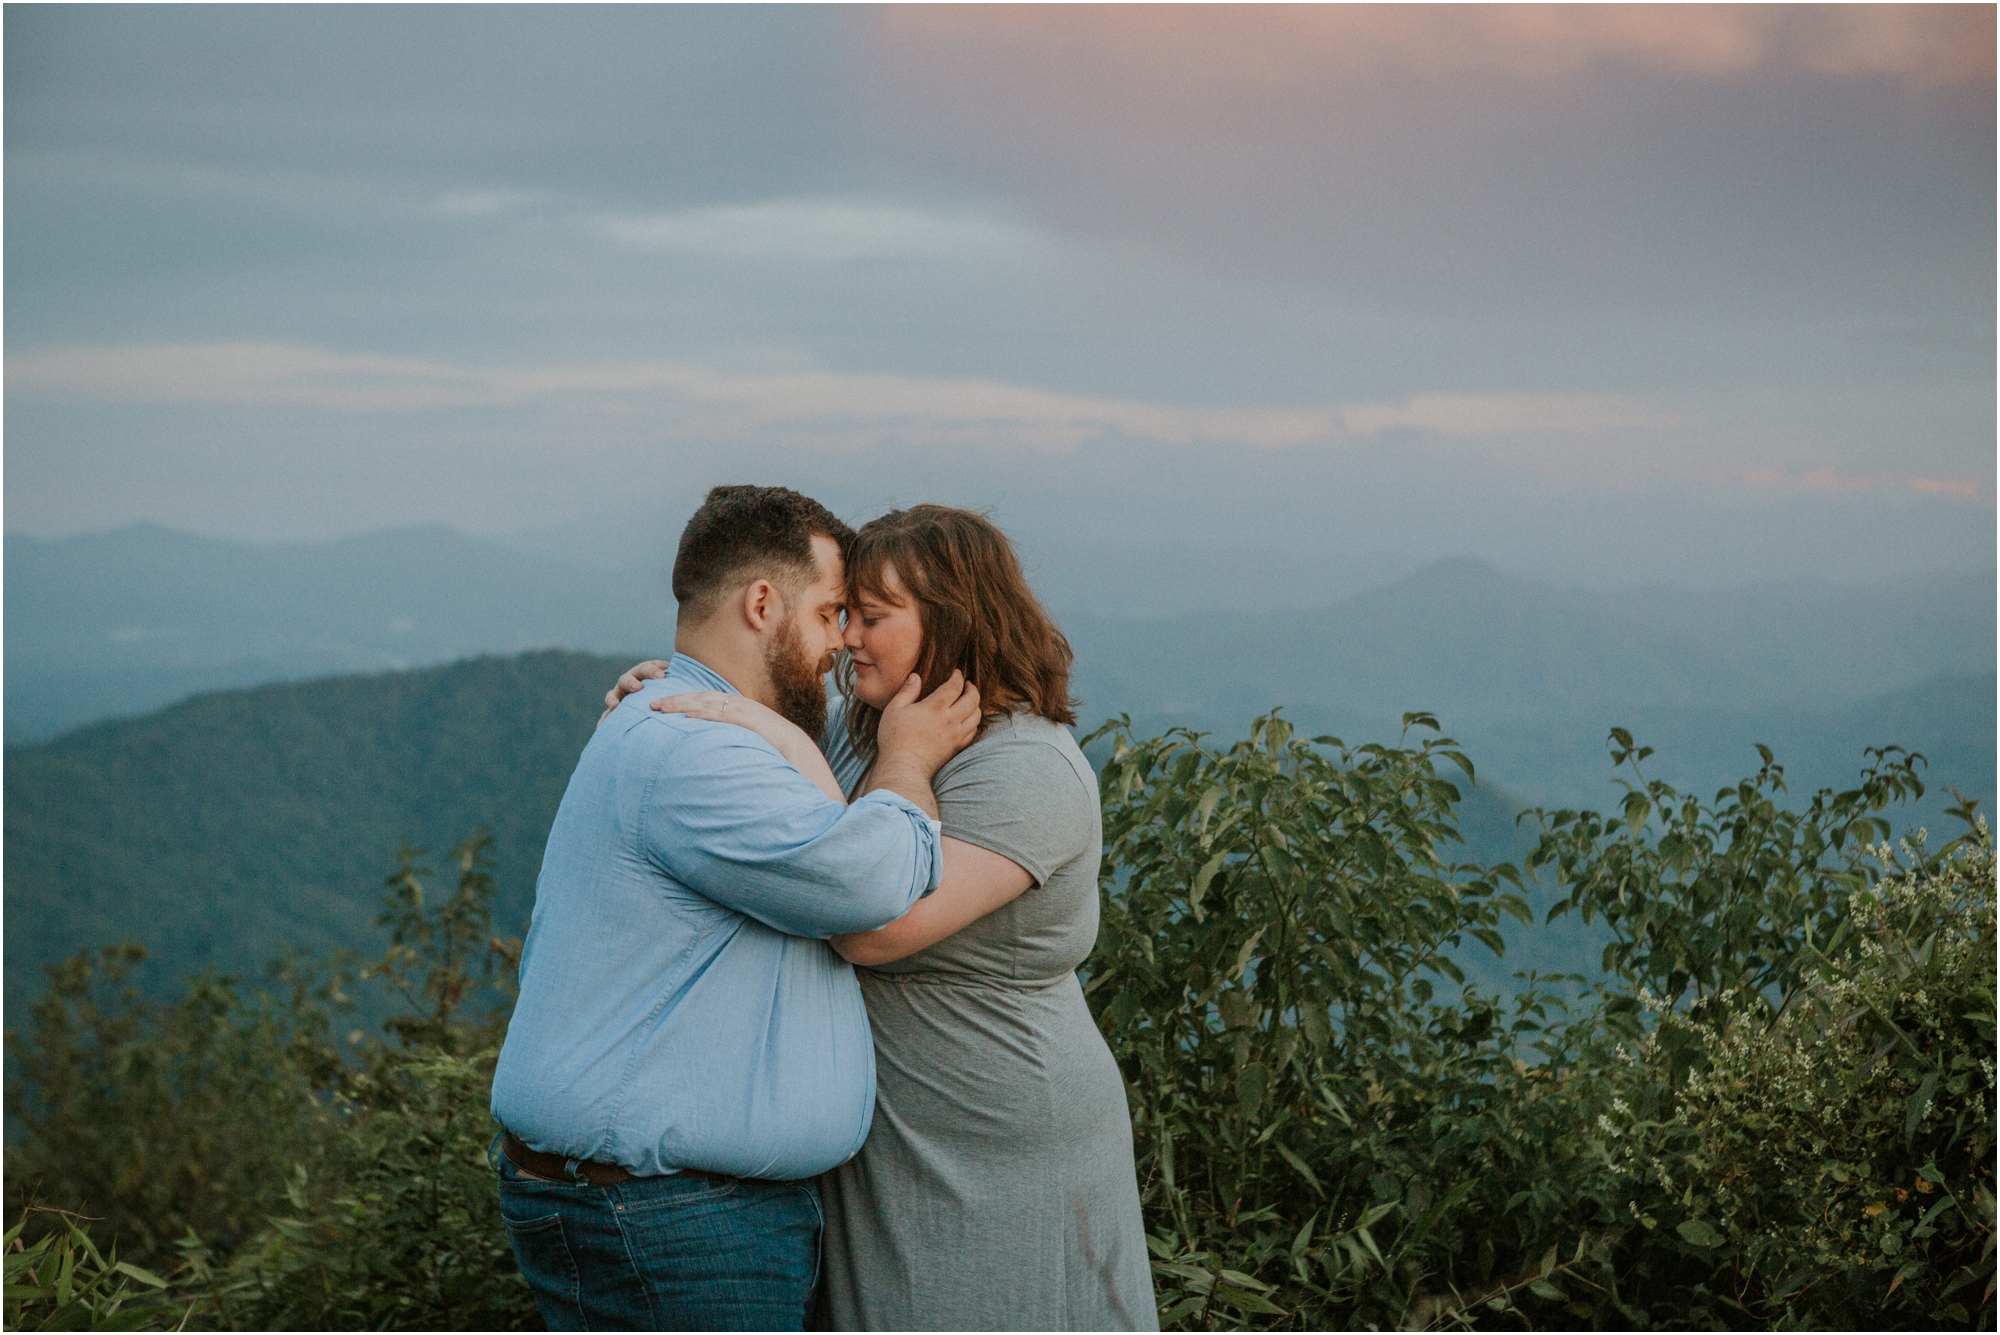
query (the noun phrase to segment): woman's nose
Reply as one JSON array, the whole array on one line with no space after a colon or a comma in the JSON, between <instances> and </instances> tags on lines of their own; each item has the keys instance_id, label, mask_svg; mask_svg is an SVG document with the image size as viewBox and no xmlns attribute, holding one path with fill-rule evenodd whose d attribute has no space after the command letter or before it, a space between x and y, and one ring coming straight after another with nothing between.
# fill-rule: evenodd
<instances>
[{"instance_id":1,"label":"woman's nose","mask_svg":"<svg viewBox=\"0 0 2000 1335\"><path fill-rule=\"evenodd\" d=\"M850 617L842 631L841 639L844 646L849 649L858 649L862 644L858 619Z\"/></svg>"}]
</instances>

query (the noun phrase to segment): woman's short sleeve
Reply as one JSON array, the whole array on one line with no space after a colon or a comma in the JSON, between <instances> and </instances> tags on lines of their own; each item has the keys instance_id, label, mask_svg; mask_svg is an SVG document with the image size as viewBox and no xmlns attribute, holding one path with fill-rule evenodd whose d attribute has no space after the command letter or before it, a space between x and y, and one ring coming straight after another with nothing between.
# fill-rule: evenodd
<instances>
[{"instance_id":1,"label":"woman's short sleeve","mask_svg":"<svg viewBox=\"0 0 2000 1335\"><path fill-rule=\"evenodd\" d=\"M1079 755L1074 758L1054 741L1011 729L976 742L940 770L933 783L944 835L997 852L1027 870L1038 886L1058 869L1096 845L1100 817L1094 777Z\"/></svg>"}]
</instances>

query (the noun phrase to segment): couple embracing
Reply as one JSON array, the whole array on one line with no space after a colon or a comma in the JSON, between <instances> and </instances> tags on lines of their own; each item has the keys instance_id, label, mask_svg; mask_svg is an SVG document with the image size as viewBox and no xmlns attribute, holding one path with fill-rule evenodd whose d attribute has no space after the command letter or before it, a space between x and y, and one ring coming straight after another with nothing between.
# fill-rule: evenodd
<instances>
[{"instance_id":1,"label":"couple embracing","mask_svg":"<svg viewBox=\"0 0 2000 1335\"><path fill-rule=\"evenodd\" d=\"M672 579L679 608L673 660L641 665L621 679L571 779L546 845L513 1020L495 1073L493 1107L502 1210L516 1256L551 1329L1157 1329L1122 1079L1087 1010L1075 971L1095 943L1101 830L1095 777L1070 735L1069 645L1030 592L1006 538L979 514L932 505L889 513L854 532L816 502L780 487L714 489L683 532Z\"/></svg>"}]
</instances>

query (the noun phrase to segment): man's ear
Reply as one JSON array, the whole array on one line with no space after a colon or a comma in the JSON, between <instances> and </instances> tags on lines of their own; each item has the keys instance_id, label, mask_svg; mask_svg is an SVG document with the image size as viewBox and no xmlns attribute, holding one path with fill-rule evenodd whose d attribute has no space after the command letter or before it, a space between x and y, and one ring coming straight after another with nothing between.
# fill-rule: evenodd
<instances>
[{"instance_id":1,"label":"man's ear","mask_svg":"<svg viewBox=\"0 0 2000 1335\"><path fill-rule=\"evenodd\" d=\"M773 582L767 579L756 579L745 586L740 596L739 607L746 624L754 633L761 635L783 612L782 598Z\"/></svg>"}]
</instances>

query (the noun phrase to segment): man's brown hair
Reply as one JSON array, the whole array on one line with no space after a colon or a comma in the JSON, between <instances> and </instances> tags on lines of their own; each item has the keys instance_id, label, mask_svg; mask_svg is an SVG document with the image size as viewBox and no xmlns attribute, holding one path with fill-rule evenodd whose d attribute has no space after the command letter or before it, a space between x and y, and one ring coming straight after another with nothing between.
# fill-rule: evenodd
<instances>
[{"instance_id":1,"label":"man's brown hair","mask_svg":"<svg viewBox=\"0 0 2000 1335\"><path fill-rule=\"evenodd\" d=\"M815 535L831 538L845 555L855 538L854 531L816 501L787 488L741 485L714 487L683 529L672 574L672 592L678 604L677 621L684 625L698 625L716 610L723 596L753 579L766 578L791 593L813 580L817 568L811 540Z\"/></svg>"},{"instance_id":2,"label":"man's brown hair","mask_svg":"<svg viewBox=\"0 0 2000 1335\"><path fill-rule=\"evenodd\" d=\"M924 632L916 667L926 696L956 669L978 688L985 717L1022 709L1066 726L1076 723L1075 704L1067 691L1073 655L1067 639L1030 590L1010 541L987 518L973 511L937 505L920 505L889 513L862 525L846 558L850 616L863 594L894 603L882 571L891 564L915 604ZM880 713L853 694L851 671L844 661L837 679L847 700L847 722L853 742L865 753L873 750Z\"/></svg>"}]
</instances>

